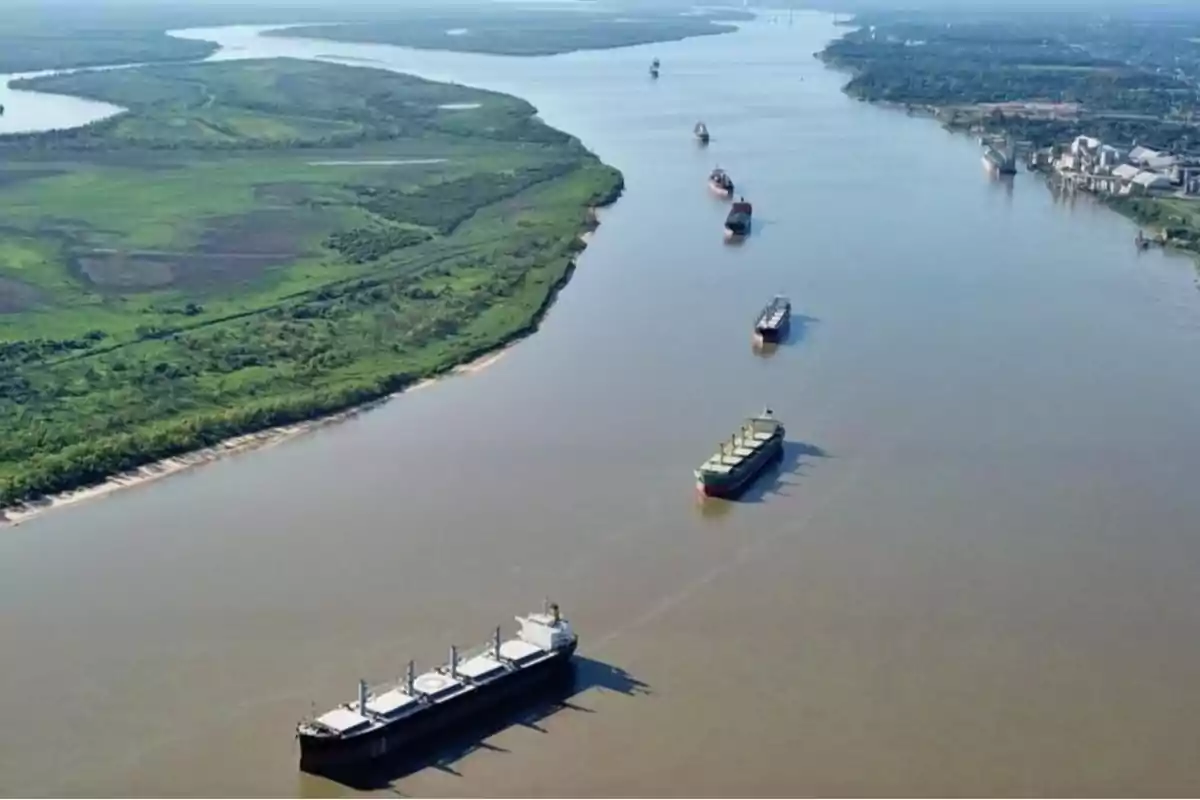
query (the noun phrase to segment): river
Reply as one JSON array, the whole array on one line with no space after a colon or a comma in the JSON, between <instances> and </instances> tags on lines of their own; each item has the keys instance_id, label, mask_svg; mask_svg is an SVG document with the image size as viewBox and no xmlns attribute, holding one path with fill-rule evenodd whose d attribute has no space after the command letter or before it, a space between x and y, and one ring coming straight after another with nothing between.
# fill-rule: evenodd
<instances>
[{"instance_id":1,"label":"river","mask_svg":"<svg viewBox=\"0 0 1200 800\"><path fill-rule=\"evenodd\" d=\"M185 32L226 46L217 57L332 56L518 94L626 174L628 190L603 223L542 330L485 370L422 389L354 420L275 447L38 517L0 535L0 790L9 795L341 795L346 788L298 773L292 730L300 715L353 698L356 679L397 676L410 656L427 665L553 596L581 631L584 684L566 708L530 726L514 725L456 763L401 779L399 792L424 795L1146 795L1199 793L1200 497L1200 298L1188 260L1134 249L1132 224L1085 201L1061 202L1028 174L997 184L983 172L978 145L922 119L852 101L812 54L838 33L829 16L804 13L790 26L758 21L731 35L550 58L502 58L258 37L250 28ZM769 403L787 424L791 442L783 474L739 504L697 508L690 472L744 416ZM756 230L740 248L721 243L724 206L704 188L713 164L724 166L756 207ZM775 292L788 292L805 321L770 358L753 353L749 333L754 314ZM706 152L690 139L698 118L714 135ZM657 83L645 75L651 56L664 63Z\"/></svg>"}]
</instances>

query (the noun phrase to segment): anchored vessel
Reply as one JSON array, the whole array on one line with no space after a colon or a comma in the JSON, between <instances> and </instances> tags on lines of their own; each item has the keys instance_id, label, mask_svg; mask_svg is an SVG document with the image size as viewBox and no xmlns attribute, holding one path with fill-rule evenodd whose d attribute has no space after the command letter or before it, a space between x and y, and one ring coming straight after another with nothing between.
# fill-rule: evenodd
<instances>
[{"instance_id":1,"label":"anchored vessel","mask_svg":"<svg viewBox=\"0 0 1200 800\"><path fill-rule=\"evenodd\" d=\"M649 72L652 77L657 78L659 74L660 63L658 58L654 58L650 65Z\"/></svg>"},{"instance_id":2,"label":"anchored vessel","mask_svg":"<svg viewBox=\"0 0 1200 800\"><path fill-rule=\"evenodd\" d=\"M761 312L755 324L755 332L765 342L779 342L785 333L790 322L791 305L789 299L781 295L776 295L773 299Z\"/></svg>"},{"instance_id":3,"label":"anchored vessel","mask_svg":"<svg viewBox=\"0 0 1200 800\"><path fill-rule=\"evenodd\" d=\"M716 193L726 197L731 197L734 190L734 184L731 178L724 170L719 167L715 167L710 174L709 179L709 187Z\"/></svg>"},{"instance_id":4,"label":"anchored vessel","mask_svg":"<svg viewBox=\"0 0 1200 800\"><path fill-rule=\"evenodd\" d=\"M986 146L982 159L985 166L996 171L1000 174L1008 175L1017 173L1015 156L1010 152L1003 152L992 146Z\"/></svg>"},{"instance_id":5,"label":"anchored vessel","mask_svg":"<svg viewBox=\"0 0 1200 800\"><path fill-rule=\"evenodd\" d=\"M710 139L710 134L703 120L696 123L694 130L694 134L699 141L704 144L708 143Z\"/></svg>"},{"instance_id":6,"label":"anchored vessel","mask_svg":"<svg viewBox=\"0 0 1200 800\"><path fill-rule=\"evenodd\" d=\"M740 430L728 441L721 444L719 450L694 472L697 482L697 490L705 496L731 498L740 494L764 468L782 456L785 428L773 415L768 407L761 415L747 419Z\"/></svg>"},{"instance_id":7,"label":"anchored vessel","mask_svg":"<svg viewBox=\"0 0 1200 800\"><path fill-rule=\"evenodd\" d=\"M366 766L385 757L401 757L409 750L455 728L467 727L490 708L533 695L560 683L556 680L569 674L578 638L555 604L547 604L542 613L516 618L521 627L515 639L503 641L498 627L488 648L461 660L456 648L451 647L449 664L416 676L412 660L408 663L406 680L381 692L372 692L360 679L357 702L344 704L317 717L299 722L296 735L300 743L300 769L312 773L335 773Z\"/></svg>"},{"instance_id":8,"label":"anchored vessel","mask_svg":"<svg viewBox=\"0 0 1200 800\"><path fill-rule=\"evenodd\" d=\"M728 236L744 236L750 231L752 212L752 204L748 202L743 197L733 203L725 222L725 231Z\"/></svg>"}]
</instances>

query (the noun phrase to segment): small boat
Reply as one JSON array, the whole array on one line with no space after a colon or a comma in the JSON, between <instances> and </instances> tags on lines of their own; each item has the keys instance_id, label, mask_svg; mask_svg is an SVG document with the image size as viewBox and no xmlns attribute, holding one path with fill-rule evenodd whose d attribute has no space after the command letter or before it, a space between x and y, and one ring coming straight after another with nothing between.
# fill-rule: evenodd
<instances>
[{"instance_id":1,"label":"small boat","mask_svg":"<svg viewBox=\"0 0 1200 800\"><path fill-rule=\"evenodd\" d=\"M752 205L742 197L733 204L724 224L726 235L731 238L744 236L750 232L752 213Z\"/></svg>"},{"instance_id":2,"label":"small boat","mask_svg":"<svg viewBox=\"0 0 1200 800\"><path fill-rule=\"evenodd\" d=\"M696 123L694 130L694 134L698 141L703 144L707 144L710 140L710 134L704 122L701 121Z\"/></svg>"},{"instance_id":3,"label":"small boat","mask_svg":"<svg viewBox=\"0 0 1200 800\"><path fill-rule=\"evenodd\" d=\"M755 323L755 333L763 341L769 343L777 343L783 339L790 323L791 304L787 297L777 294L768 305L764 307Z\"/></svg>"},{"instance_id":4,"label":"small boat","mask_svg":"<svg viewBox=\"0 0 1200 800\"><path fill-rule=\"evenodd\" d=\"M728 174L718 166L713 169L708 179L710 189L720 195L727 198L732 197L734 190L734 183Z\"/></svg>"}]
</instances>

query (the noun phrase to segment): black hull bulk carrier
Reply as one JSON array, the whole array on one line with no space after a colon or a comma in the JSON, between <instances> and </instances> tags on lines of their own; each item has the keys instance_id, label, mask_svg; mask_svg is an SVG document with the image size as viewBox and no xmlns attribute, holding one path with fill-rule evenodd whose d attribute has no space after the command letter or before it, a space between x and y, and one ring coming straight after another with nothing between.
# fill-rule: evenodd
<instances>
[{"instance_id":1,"label":"black hull bulk carrier","mask_svg":"<svg viewBox=\"0 0 1200 800\"><path fill-rule=\"evenodd\" d=\"M752 204L746 201L744 197L733 203L725 222L725 234L727 238L740 238L746 236L750 231L752 215Z\"/></svg>"},{"instance_id":2,"label":"black hull bulk carrier","mask_svg":"<svg viewBox=\"0 0 1200 800\"><path fill-rule=\"evenodd\" d=\"M764 343L779 343L785 336L790 322L791 306L789 299L781 295L777 295L761 312L755 323L755 333Z\"/></svg>"},{"instance_id":3,"label":"black hull bulk carrier","mask_svg":"<svg viewBox=\"0 0 1200 800\"><path fill-rule=\"evenodd\" d=\"M449 664L417 676L410 660L405 681L380 692L371 692L364 681L360 681L357 700L297 724L297 735L300 746L300 769L308 773L339 775L388 759L401 760L420 746L427 746L434 737L470 728L490 710L527 700L531 701L563 683L570 675L578 639L569 622L560 615L557 605L548 604L543 613L516 618L520 626L517 637L503 642L499 627L487 648L463 660L452 646Z\"/></svg>"}]
</instances>

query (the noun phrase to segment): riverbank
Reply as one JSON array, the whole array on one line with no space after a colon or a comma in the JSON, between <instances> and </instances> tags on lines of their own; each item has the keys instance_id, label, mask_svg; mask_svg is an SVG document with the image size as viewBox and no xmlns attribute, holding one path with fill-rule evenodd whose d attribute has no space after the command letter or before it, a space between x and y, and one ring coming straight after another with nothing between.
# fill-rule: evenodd
<instances>
[{"instance_id":1,"label":"riverbank","mask_svg":"<svg viewBox=\"0 0 1200 800\"><path fill-rule=\"evenodd\" d=\"M443 375L531 333L572 271L585 234L597 225L594 209L617 200L624 180L570 136L540 123L532 106L516 97L426 81L387 71L292 60L262 60L78 73L35 79L25 86L120 103L128 112L78 130L0 139L5 155L0 198L12 211L0 245L18 271L0 265L0 422L0 503L21 504L104 484L116 474L120 486L301 433L307 426ZM45 170L45 149L54 150L55 170ZM197 196L195 184L218 188Z\"/></svg>"},{"instance_id":2,"label":"riverbank","mask_svg":"<svg viewBox=\"0 0 1200 800\"><path fill-rule=\"evenodd\" d=\"M955 33L951 18L931 12L908 17L866 13L856 26L816 54L828 67L849 75L843 93L876 105L936 119L948 132L1004 136L1031 148L1068 145L1078 135L1088 135L1127 149L1136 143L1169 151L1186 152L1199 129L1192 120L1192 88L1140 61L1136 65L1116 55L1140 52L1134 39L1109 38L1067 18L1052 23L1063 28L1063 38L1081 42L1070 47L1051 39L1031 50L1028 37L1045 21L1016 12L994 18L970 18L973 31L969 39ZM1135 222L1162 233L1169 248L1200 257L1200 201L1182 197L1097 197L1108 207ZM1166 27L1154 35L1173 42L1182 35Z\"/></svg>"},{"instance_id":3,"label":"riverbank","mask_svg":"<svg viewBox=\"0 0 1200 800\"><path fill-rule=\"evenodd\" d=\"M157 460L108 477L101 482L59 492L33 500L0 507L0 527L16 526L48 511L104 497L123 489L130 489L234 456L264 449L354 418L404 394L426 388L448 378L474 375L498 363L509 350L537 331L560 293L569 283L577 267L573 258L560 278L554 282L542 302L527 321L509 333L504 340L482 352L471 354L460 361L448 363L439 372L416 381L408 386L350 406L300 422L276 426L230 437L212 446ZM598 210L617 202L623 186L587 211L587 220L578 238L580 251L586 247L600 223Z\"/></svg>"},{"instance_id":4,"label":"riverbank","mask_svg":"<svg viewBox=\"0 0 1200 800\"><path fill-rule=\"evenodd\" d=\"M400 395L431 386L448 377L475 374L498 362L507 350L520 340L514 340L470 362L449 367L445 376L426 378L405 389L332 413L299 423L289 424L231 437L212 446L152 462L131 470L108 477L103 482L57 493L32 501L0 507L0 527L16 526L46 512L104 497L121 490L136 488L145 484L195 469L233 456L261 450L354 418Z\"/></svg>"}]
</instances>

